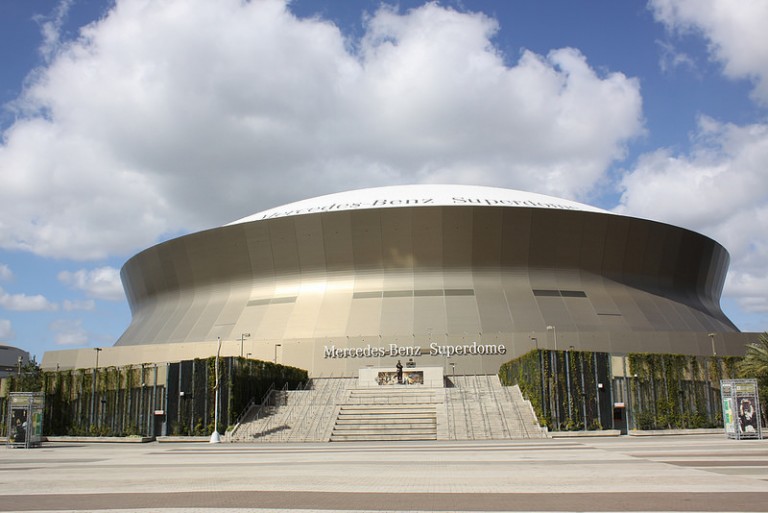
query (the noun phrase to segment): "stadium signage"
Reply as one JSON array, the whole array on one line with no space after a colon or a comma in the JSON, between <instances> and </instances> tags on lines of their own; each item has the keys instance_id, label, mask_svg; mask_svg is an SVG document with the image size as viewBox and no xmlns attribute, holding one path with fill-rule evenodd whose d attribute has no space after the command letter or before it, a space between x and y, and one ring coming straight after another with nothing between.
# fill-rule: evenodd
<instances>
[{"instance_id":1,"label":"stadium signage","mask_svg":"<svg viewBox=\"0 0 768 513\"><path fill-rule=\"evenodd\" d=\"M485 198L477 197L453 196L449 198L395 198L391 199L383 198L373 199L369 201L351 202L332 202L328 204L318 204L287 210L274 209L260 214L260 220L270 219L288 216L326 212L378 208L440 205L444 206L459 205L507 206L518 207L529 207L571 210L580 210L578 206L559 202L553 199L543 201L534 199Z\"/></svg>"},{"instance_id":2,"label":"stadium signage","mask_svg":"<svg viewBox=\"0 0 768 513\"><path fill-rule=\"evenodd\" d=\"M506 347L501 344L481 344L477 343L456 345L442 345L432 342L427 349L419 346L402 346L395 344L390 344L386 346L373 346L369 344L363 347L337 347L333 345L325 345L323 350L324 358L328 359L357 358L400 357L429 356L443 356L447 357L458 356L501 355L506 354Z\"/></svg>"}]
</instances>

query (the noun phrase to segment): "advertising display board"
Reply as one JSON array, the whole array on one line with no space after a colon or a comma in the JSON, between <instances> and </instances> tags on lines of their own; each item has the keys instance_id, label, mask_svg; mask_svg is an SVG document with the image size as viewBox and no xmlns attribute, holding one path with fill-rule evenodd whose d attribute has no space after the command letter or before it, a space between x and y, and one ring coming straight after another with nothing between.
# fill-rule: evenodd
<instances>
[{"instance_id":1,"label":"advertising display board","mask_svg":"<svg viewBox=\"0 0 768 513\"><path fill-rule=\"evenodd\" d=\"M732 379L728 380L721 380L721 391L724 428L727 437L737 439L762 439L761 419L757 381L756 379Z\"/></svg>"},{"instance_id":2,"label":"advertising display board","mask_svg":"<svg viewBox=\"0 0 768 513\"><path fill-rule=\"evenodd\" d=\"M26 392L11 392L9 399L8 430L7 444L12 447L27 448L39 446L42 444L44 401L44 393Z\"/></svg>"}]
</instances>

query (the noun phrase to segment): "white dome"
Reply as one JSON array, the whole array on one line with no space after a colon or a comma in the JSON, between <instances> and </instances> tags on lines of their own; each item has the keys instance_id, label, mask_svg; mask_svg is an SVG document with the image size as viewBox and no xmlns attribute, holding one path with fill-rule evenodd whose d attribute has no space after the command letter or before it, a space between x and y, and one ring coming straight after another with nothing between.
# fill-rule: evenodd
<instances>
[{"instance_id":1,"label":"white dome","mask_svg":"<svg viewBox=\"0 0 768 513\"><path fill-rule=\"evenodd\" d=\"M335 193L299 201L270 209L248 216L229 224L236 224L290 216L325 212L382 208L437 206L493 206L556 209L594 212L612 214L608 211L580 203L541 194L494 187L465 185L429 184L416 184L378 187Z\"/></svg>"}]
</instances>

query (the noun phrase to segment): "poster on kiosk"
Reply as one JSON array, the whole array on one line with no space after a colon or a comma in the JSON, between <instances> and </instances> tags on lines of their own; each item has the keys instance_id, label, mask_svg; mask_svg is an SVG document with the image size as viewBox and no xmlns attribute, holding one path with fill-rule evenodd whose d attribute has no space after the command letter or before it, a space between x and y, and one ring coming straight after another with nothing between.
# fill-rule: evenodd
<instances>
[{"instance_id":1,"label":"poster on kiosk","mask_svg":"<svg viewBox=\"0 0 768 513\"><path fill-rule=\"evenodd\" d=\"M762 439L761 418L760 414L758 388L756 379L733 379L731 380L721 380L721 390L723 419L726 437L736 439Z\"/></svg>"},{"instance_id":2,"label":"poster on kiosk","mask_svg":"<svg viewBox=\"0 0 768 513\"><path fill-rule=\"evenodd\" d=\"M42 446L42 428L44 405L44 397L42 393L20 392L11 392L9 399L9 409L7 429L7 445L11 447L31 448Z\"/></svg>"}]
</instances>

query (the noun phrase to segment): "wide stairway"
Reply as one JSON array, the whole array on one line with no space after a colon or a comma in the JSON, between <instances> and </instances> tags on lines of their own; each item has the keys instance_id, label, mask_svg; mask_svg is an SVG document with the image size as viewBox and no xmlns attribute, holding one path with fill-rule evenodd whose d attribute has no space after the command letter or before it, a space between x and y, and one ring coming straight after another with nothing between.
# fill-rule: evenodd
<instances>
[{"instance_id":1,"label":"wide stairway","mask_svg":"<svg viewBox=\"0 0 768 513\"><path fill-rule=\"evenodd\" d=\"M338 413L330 438L331 442L346 441L394 441L417 440L437 440L437 408L442 405L442 396L438 401L436 389L432 388L398 386L394 387L364 388L351 390L344 403L340 405Z\"/></svg>"},{"instance_id":2,"label":"wide stairway","mask_svg":"<svg viewBox=\"0 0 768 513\"><path fill-rule=\"evenodd\" d=\"M454 376L450 378L453 386L445 389L446 427L447 439L462 440L492 440L538 438L547 438L547 431L539 425L530 401L525 400L518 386L502 386L497 375L474 375L470 376Z\"/></svg>"},{"instance_id":3,"label":"wide stairway","mask_svg":"<svg viewBox=\"0 0 768 513\"><path fill-rule=\"evenodd\" d=\"M548 436L546 430L539 426L530 402L525 400L517 386L507 387L501 385L497 375L453 376L446 380L446 388L427 387L422 385L359 387L357 378L313 378L311 388L295 391L274 391L270 401L255 406L244 415L243 420L223 437L224 442L307 442L445 440L490 440L544 438Z\"/></svg>"}]
</instances>

